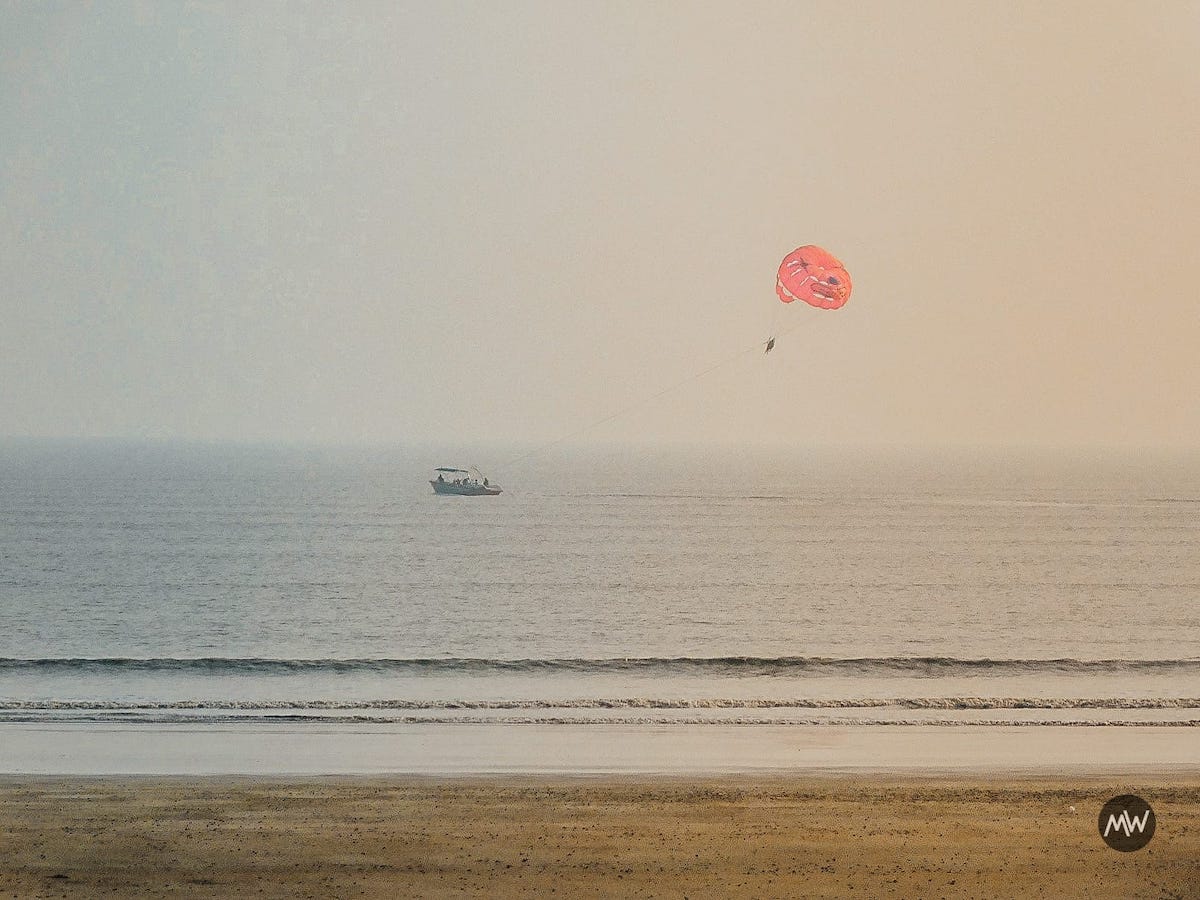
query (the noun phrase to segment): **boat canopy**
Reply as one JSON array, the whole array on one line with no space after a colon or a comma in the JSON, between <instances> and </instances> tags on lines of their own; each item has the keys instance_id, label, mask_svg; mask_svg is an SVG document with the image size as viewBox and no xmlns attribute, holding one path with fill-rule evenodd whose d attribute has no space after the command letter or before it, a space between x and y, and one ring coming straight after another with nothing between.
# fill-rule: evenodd
<instances>
[{"instance_id":1,"label":"boat canopy","mask_svg":"<svg viewBox=\"0 0 1200 900\"><path fill-rule=\"evenodd\" d=\"M469 474L467 470L457 468L447 467L438 467L434 470L438 472L450 473L454 473Z\"/></svg>"}]
</instances>

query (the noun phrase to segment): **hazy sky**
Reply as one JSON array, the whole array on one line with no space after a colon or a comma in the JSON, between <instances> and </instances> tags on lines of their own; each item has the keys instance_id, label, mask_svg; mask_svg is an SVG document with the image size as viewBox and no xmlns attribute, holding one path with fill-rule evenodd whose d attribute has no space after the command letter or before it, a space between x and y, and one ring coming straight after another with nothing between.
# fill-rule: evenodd
<instances>
[{"instance_id":1,"label":"hazy sky","mask_svg":"<svg viewBox=\"0 0 1200 900\"><path fill-rule=\"evenodd\" d=\"M595 421L794 325L768 358L753 353L584 436L598 440L1196 445L1200 430L1200 3L624 3L85 4L0 4L0 435L147 436L252 440L552 439ZM809 242L830 248L855 276L852 301L836 313L777 303L773 272L786 252Z\"/></svg>"}]
</instances>

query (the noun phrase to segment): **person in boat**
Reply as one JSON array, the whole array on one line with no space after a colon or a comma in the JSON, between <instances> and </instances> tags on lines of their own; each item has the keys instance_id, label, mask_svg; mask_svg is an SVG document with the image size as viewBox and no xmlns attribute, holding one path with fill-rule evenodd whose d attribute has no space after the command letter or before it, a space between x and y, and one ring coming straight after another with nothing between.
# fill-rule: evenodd
<instances>
[{"instance_id":1,"label":"person in boat","mask_svg":"<svg viewBox=\"0 0 1200 900\"><path fill-rule=\"evenodd\" d=\"M442 474L443 473L439 473L437 477L437 481L443 484L445 480Z\"/></svg>"},{"instance_id":2,"label":"person in boat","mask_svg":"<svg viewBox=\"0 0 1200 900\"><path fill-rule=\"evenodd\" d=\"M489 481L487 477L486 476L483 480L483 485L486 487L490 486L489 485Z\"/></svg>"}]
</instances>

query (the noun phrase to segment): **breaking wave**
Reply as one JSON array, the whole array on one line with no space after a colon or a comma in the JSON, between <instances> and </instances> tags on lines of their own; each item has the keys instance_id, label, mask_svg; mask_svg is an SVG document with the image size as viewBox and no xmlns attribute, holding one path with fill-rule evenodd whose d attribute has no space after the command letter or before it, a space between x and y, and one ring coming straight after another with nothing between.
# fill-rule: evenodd
<instances>
[{"instance_id":1,"label":"breaking wave","mask_svg":"<svg viewBox=\"0 0 1200 900\"><path fill-rule=\"evenodd\" d=\"M529 715L513 716L475 715L451 717L435 714L378 715L356 714L324 715L300 712L248 715L210 714L200 718L181 711L160 710L148 715L132 710L91 711L61 715L38 714L34 712L0 713L0 722L21 723L48 723L199 724L254 724L459 725L686 726L814 726L849 727L869 726L1074 727L1119 726L1140 727L1200 727L1200 718L1179 719L1067 718L1044 719L978 718L967 720L957 718L809 717L758 716L748 715L711 717L683 716L610 715L584 718L561 715Z\"/></svg>"},{"instance_id":2,"label":"breaking wave","mask_svg":"<svg viewBox=\"0 0 1200 900\"><path fill-rule=\"evenodd\" d=\"M677 657L517 659L462 658L345 658L299 659L206 657L191 658L0 658L0 671L22 671L63 673L112 671L147 672L177 672L220 675L238 674L353 673L581 673L679 673L748 675L878 675L899 674L920 676L1048 674L1200 673L1200 658L1079 660L1074 658L1020 659L964 658L938 656L845 658L806 656L763 657L749 656Z\"/></svg>"},{"instance_id":3,"label":"breaking wave","mask_svg":"<svg viewBox=\"0 0 1200 900\"><path fill-rule=\"evenodd\" d=\"M630 698L532 699L491 700L479 699L414 700L410 699L338 700L322 699L272 700L195 699L164 701L75 700L60 699L38 700L0 699L0 711L105 710L149 711L168 710L244 710L248 711L327 710L333 711L356 710L628 710L787 709L869 709L888 708L922 710L1052 710L1093 709L1132 710L1200 709L1200 698L1059 698L917 697L913 698L761 699L710 698L684 699L634 697Z\"/></svg>"},{"instance_id":4,"label":"breaking wave","mask_svg":"<svg viewBox=\"0 0 1200 900\"><path fill-rule=\"evenodd\" d=\"M1200 698L1118 698L942 697L807 699L628 697L624 698L534 699L386 699L364 700L301 699L285 700L192 699L152 701L53 699L0 699L0 722L170 724L322 724L431 725L440 724L529 725L795 725L848 726L876 725L1067 726L1128 725L1187 727L1200 725L1200 718L1188 717L1190 711L1200 709Z\"/></svg>"}]
</instances>

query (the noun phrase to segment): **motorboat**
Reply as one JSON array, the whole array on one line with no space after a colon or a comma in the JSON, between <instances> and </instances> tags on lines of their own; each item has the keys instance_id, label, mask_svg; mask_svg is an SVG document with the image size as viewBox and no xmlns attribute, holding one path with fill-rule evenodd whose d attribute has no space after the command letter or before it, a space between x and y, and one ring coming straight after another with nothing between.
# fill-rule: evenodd
<instances>
[{"instance_id":1,"label":"motorboat","mask_svg":"<svg viewBox=\"0 0 1200 900\"><path fill-rule=\"evenodd\" d=\"M491 484L489 479L476 468L463 469L452 467L439 467L435 469L436 477L429 481L435 493L441 495L476 496L498 496L503 490L497 485Z\"/></svg>"}]
</instances>

